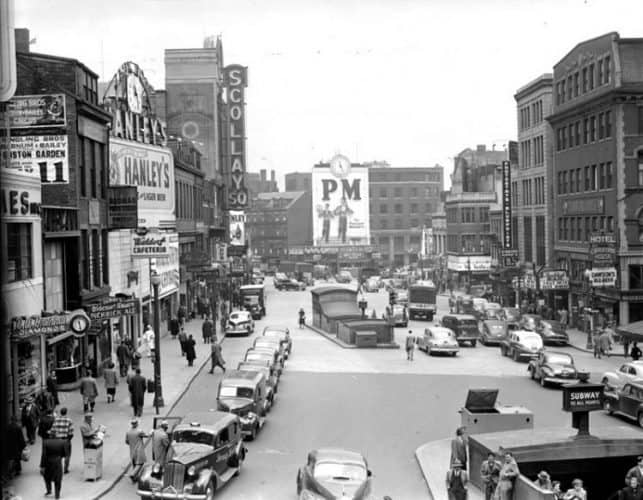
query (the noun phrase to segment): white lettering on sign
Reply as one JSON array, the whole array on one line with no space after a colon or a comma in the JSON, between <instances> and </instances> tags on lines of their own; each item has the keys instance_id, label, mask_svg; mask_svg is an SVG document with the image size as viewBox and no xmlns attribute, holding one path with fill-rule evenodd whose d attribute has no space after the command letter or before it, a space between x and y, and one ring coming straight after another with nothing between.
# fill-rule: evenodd
<instances>
[{"instance_id":1,"label":"white lettering on sign","mask_svg":"<svg viewBox=\"0 0 643 500\"><path fill-rule=\"evenodd\" d=\"M244 89L247 85L247 68L237 65L232 65L224 68L229 107L228 111L230 120L229 149L231 160L230 178L227 203L228 209L239 210L245 209L248 204L248 193L245 183L245 173L246 169L245 156L245 118L244 114L245 102Z\"/></svg>"},{"instance_id":2,"label":"white lettering on sign","mask_svg":"<svg viewBox=\"0 0 643 500\"><path fill-rule=\"evenodd\" d=\"M596 399L600 398L600 392L596 391L592 392L580 392L576 393L572 392L570 395L570 399L573 400L587 400Z\"/></svg>"}]
</instances>

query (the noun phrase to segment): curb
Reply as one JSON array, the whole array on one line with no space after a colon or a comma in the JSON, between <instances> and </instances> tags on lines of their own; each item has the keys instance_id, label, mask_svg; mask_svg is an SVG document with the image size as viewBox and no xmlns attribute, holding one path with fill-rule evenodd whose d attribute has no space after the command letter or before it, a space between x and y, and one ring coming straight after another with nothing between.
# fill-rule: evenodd
<instances>
[{"instance_id":1,"label":"curb","mask_svg":"<svg viewBox=\"0 0 643 500\"><path fill-rule=\"evenodd\" d=\"M573 344L569 342L568 346L578 351L590 354L593 354L593 351ZM610 352L609 356L605 356L608 358L613 357L621 357L627 359L624 354L620 353L618 353Z\"/></svg>"},{"instance_id":2,"label":"curb","mask_svg":"<svg viewBox=\"0 0 643 500\"><path fill-rule=\"evenodd\" d=\"M204 368L210 360L210 356L206 356L202 364L190 379L185 386L180 392L175 400L165 414L165 416L170 416L175 408L182 399L198 376L200 375ZM93 500L99 500L112 491L125 476L131 467L131 463L128 459L128 462L122 471L106 488L106 489L92 499ZM151 441L151 436L145 440L145 448L147 448ZM226 339L225 334L221 336L221 343Z\"/></svg>"}]
</instances>

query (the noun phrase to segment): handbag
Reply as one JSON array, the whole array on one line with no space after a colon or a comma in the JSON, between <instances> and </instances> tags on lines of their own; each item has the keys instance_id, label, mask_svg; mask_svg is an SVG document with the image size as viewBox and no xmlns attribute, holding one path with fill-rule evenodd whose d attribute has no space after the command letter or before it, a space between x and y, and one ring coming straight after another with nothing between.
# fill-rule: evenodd
<instances>
[{"instance_id":1,"label":"handbag","mask_svg":"<svg viewBox=\"0 0 643 500\"><path fill-rule=\"evenodd\" d=\"M21 453L21 460L25 462L28 462L30 458L31 453L30 448L24 447Z\"/></svg>"}]
</instances>

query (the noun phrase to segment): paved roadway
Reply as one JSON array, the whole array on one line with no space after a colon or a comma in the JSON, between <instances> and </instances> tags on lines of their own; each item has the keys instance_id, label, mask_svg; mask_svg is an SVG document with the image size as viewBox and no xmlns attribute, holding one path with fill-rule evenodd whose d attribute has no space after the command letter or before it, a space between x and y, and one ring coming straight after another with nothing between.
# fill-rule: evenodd
<instances>
[{"instance_id":1,"label":"paved roadway","mask_svg":"<svg viewBox=\"0 0 643 500\"><path fill-rule=\"evenodd\" d=\"M489 347L463 348L457 358L429 357L417 351L414 363L407 361L403 349L362 350L342 348L310 330L300 330L295 327L298 308L303 306L311 318L310 292L278 292L269 287L267 304L268 317L256 324L258 334L266 324L287 324L293 333L293 354L287 363L274 407L263 430L255 442L248 442L249 454L241 474L216 495L221 499L295 499L295 477L309 450L321 446L341 446L356 449L365 454L373 471L374 491L378 499L389 494L394 500L427 498L426 485L414 457L415 448L428 441L450 437L460 422L458 410L462 407L469 387L491 387L500 389L499 401L508 404L522 404L535 412L535 426L569 426L571 416L561 411L561 393L554 389L544 389L528 378L525 363L516 363L499 355L498 349ZM221 374L211 375L204 370L173 413L180 415L190 411L201 411L215 408L216 388ZM590 355L567 348L574 356L580 368L590 369L595 380L603 370L619 362L613 359L596 360ZM229 367L235 366L254 339L248 338L227 338L224 347L224 354ZM123 480L107 498L118 499L135 498L133 484ZM370 307L374 307L382 315L388 296L383 292L366 295ZM627 424L599 412L592 415L592 426ZM411 321L408 327L419 335L427 322ZM407 329L398 327L395 335L402 342ZM440 313L446 310L446 297L439 297Z\"/></svg>"}]
</instances>

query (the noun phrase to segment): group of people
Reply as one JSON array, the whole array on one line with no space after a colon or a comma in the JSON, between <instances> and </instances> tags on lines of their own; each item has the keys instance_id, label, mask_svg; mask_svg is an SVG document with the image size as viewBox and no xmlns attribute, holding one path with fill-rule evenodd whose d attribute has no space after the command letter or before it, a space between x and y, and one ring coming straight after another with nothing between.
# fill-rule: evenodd
<instances>
[{"instance_id":1,"label":"group of people","mask_svg":"<svg viewBox=\"0 0 643 500\"><path fill-rule=\"evenodd\" d=\"M159 427L150 433L146 432L139 427L139 420L135 418L130 421L130 429L126 432L125 443L129 448L131 467L129 478L134 482L137 482L140 476L147 459L145 448L146 448L146 439L151 437L152 445L152 459L163 466L167 460L170 447L170 440L168 431L169 427L169 423L165 420L161 421Z\"/></svg>"}]
</instances>

